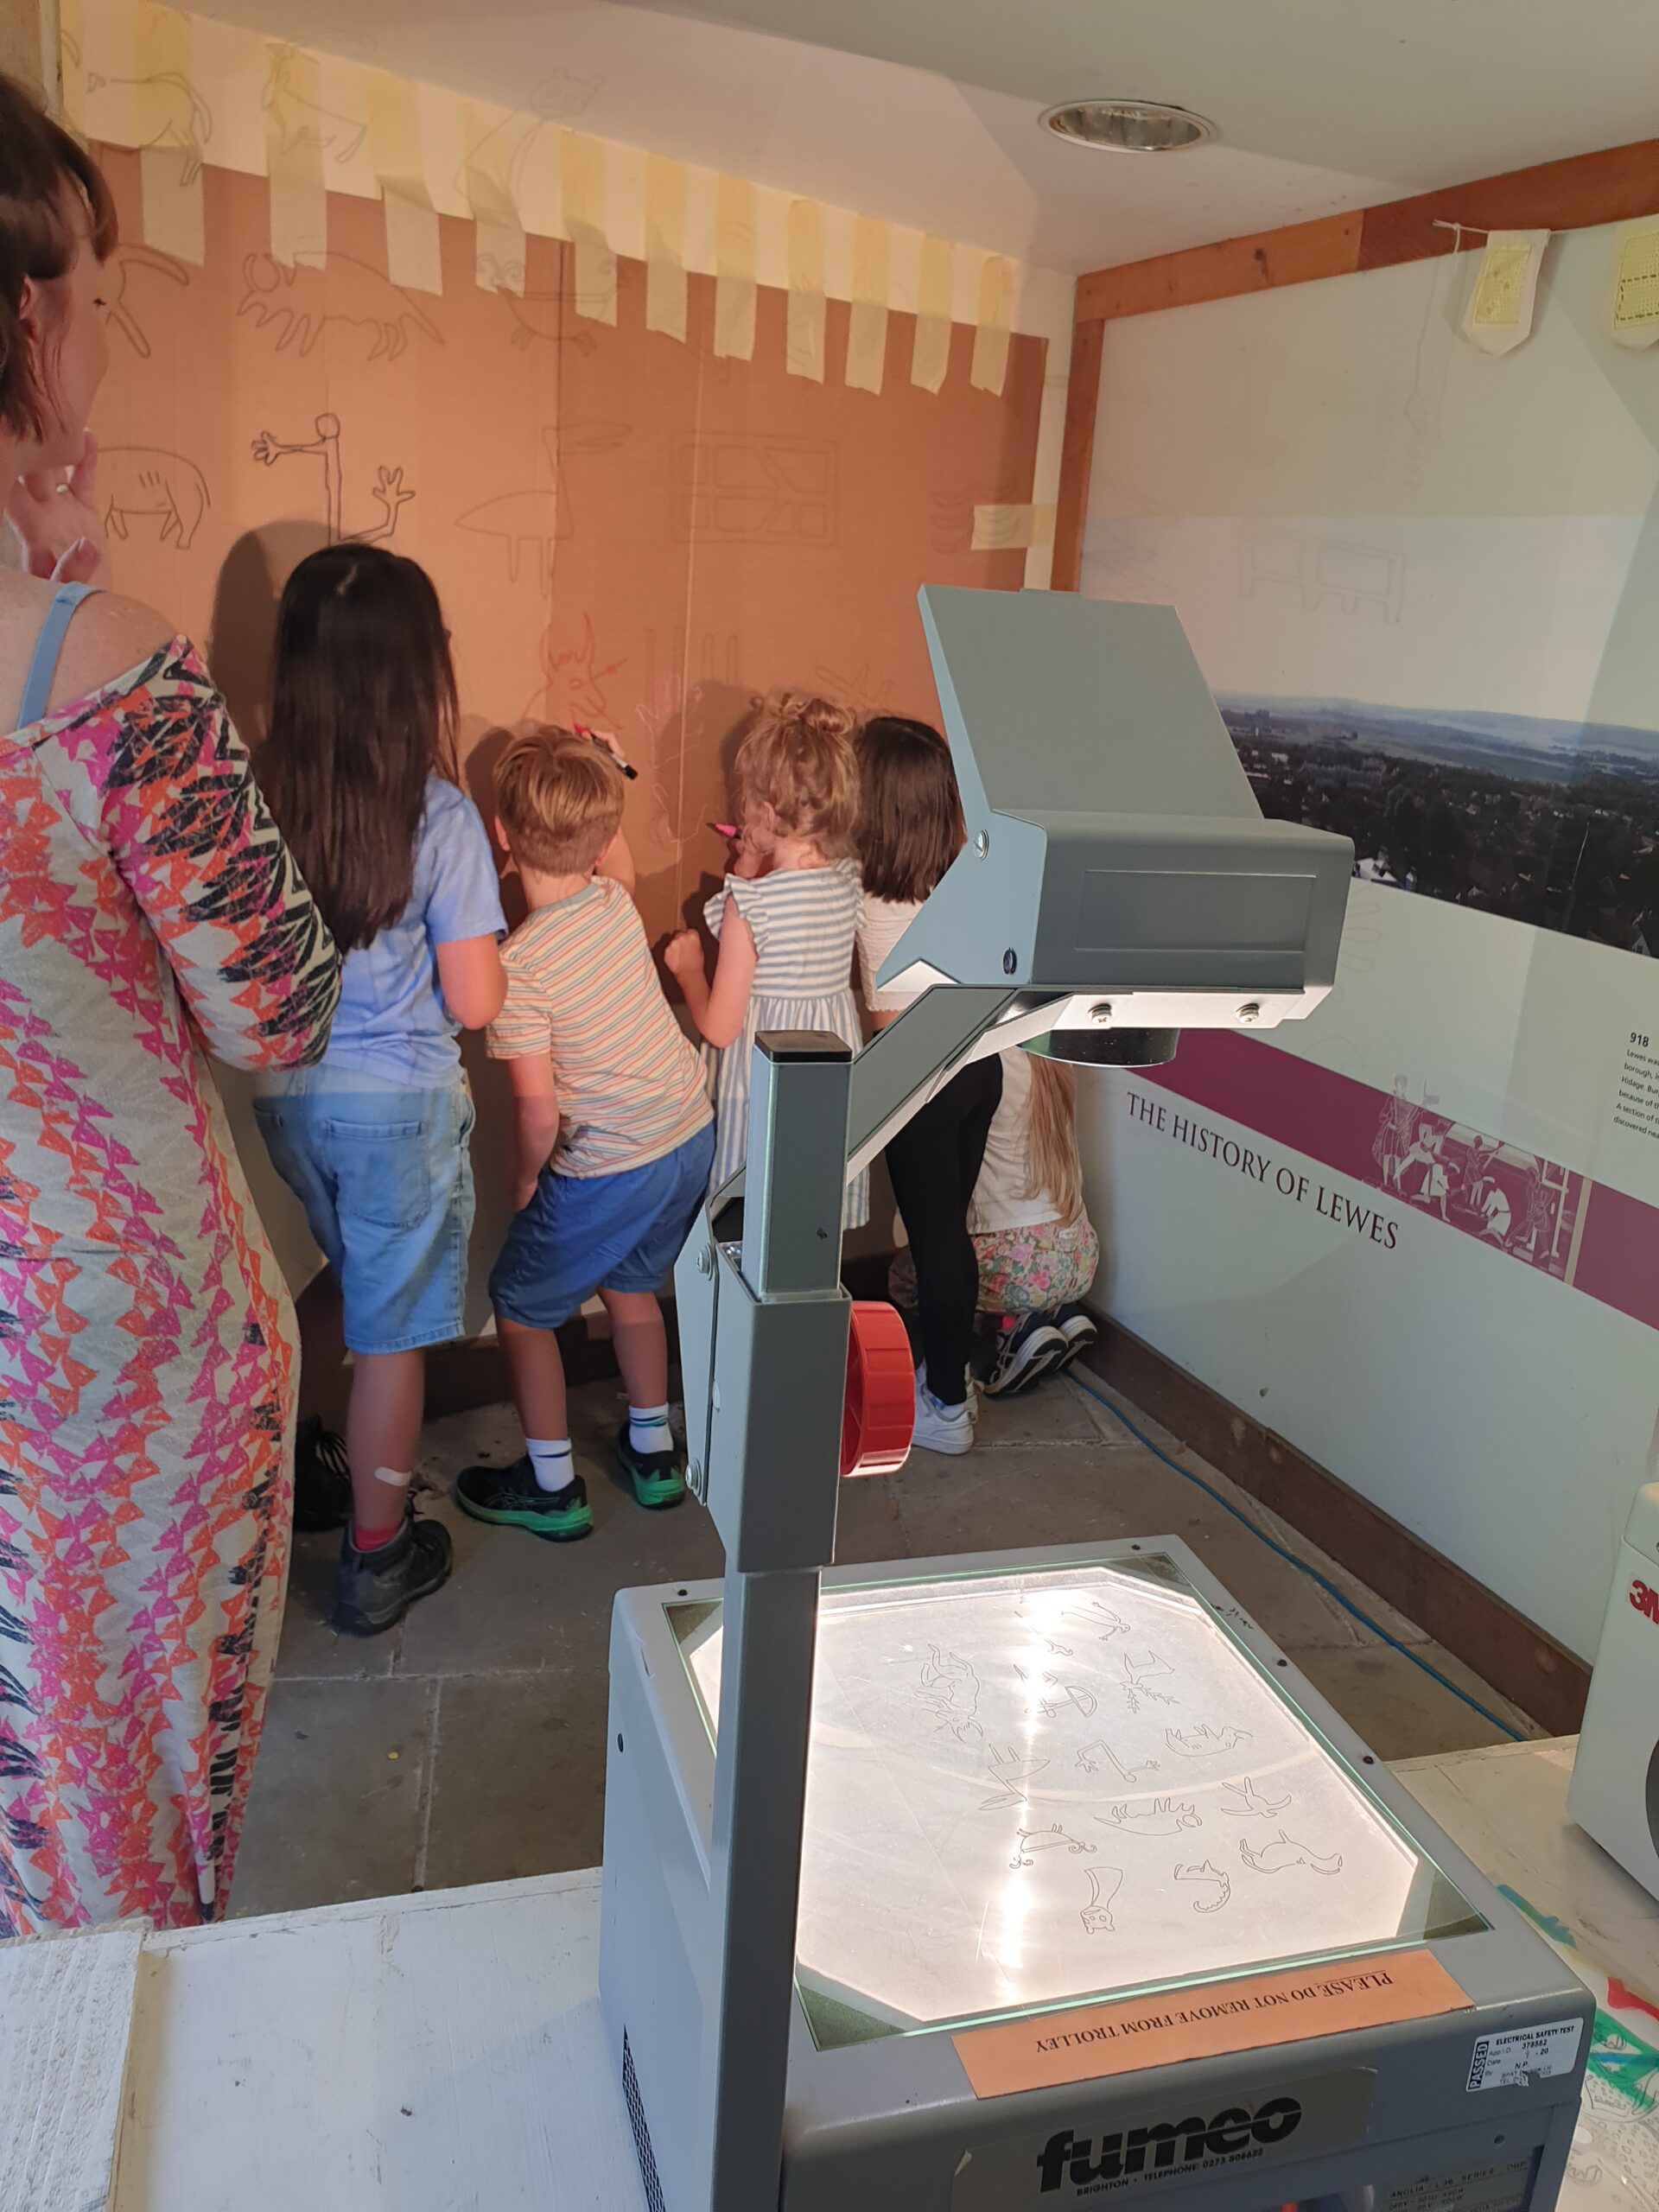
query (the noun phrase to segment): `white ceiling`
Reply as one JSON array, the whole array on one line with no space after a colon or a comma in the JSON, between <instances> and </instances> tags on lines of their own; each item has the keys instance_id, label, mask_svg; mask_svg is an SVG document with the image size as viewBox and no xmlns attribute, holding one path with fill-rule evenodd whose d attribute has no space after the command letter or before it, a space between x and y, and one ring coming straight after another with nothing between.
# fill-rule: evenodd
<instances>
[{"instance_id":1,"label":"white ceiling","mask_svg":"<svg viewBox=\"0 0 1659 2212\"><path fill-rule=\"evenodd\" d=\"M721 5L560 0L196 0L203 11L681 157L1066 270L1102 267L1653 135L1659 128L1659 0L722 0ZM1178 156L1129 157L1060 144L1037 128L1044 105L1106 92L1173 101L1210 116L1219 143Z\"/></svg>"}]
</instances>

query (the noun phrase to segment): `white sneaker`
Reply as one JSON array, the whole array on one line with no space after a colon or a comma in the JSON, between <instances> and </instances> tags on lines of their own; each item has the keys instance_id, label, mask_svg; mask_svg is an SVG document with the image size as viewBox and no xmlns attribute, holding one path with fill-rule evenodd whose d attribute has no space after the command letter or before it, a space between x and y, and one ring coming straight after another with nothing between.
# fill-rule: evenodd
<instances>
[{"instance_id":1,"label":"white sneaker","mask_svg":"<svg viewBox=\"0 0 1659 2212\"><path fill-rule=\"evenodd\" d=\"M916 1384L916 1402L912 1446L947 1456L960 1456L970 1451L975 1440L975 1425L969 1402L950 1408L941 1405L926 1387L923 1375L918 1373Z\"/></svg>"}]
</instances>

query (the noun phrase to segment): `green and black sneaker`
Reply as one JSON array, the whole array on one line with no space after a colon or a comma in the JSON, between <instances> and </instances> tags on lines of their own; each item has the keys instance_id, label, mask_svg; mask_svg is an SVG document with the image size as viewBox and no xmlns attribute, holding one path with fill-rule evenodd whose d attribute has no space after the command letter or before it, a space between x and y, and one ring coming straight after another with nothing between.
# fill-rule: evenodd
<instances>
[{"instance_id":1,"label":"green and black sneaker","mask_svg":"<svg viewBox=\"0 0 1659 2212\"><path fill-rule=\"evenodd\" d=\"M482 1464L463 1469L456 1483L457 1503L469 1516L484 1522L522 1528L547 1541L564 1542L585 1538L594 1530L594 1518L582 1478L575 1475L568 1485L556 1492L543 1490L537 1483L527 1452L505 1468Z\"/></svg>"},{"instance_id":2,"label":"green and black sneaker","mask_svg":"<svg viewBox=\"0 0 1659 2212\"><path fill-rule=\"evenodd\" d=\"M619 1463L630 1481L636 1501L647 1510L664 1510L678 1505L685 1497L685 1484L680 1464L681 1455L676 1447L647 1453L638 1452L632 1445L629 1423L625 1421L618 1434L616 1448Z\"/></svg>"}]
</instances>

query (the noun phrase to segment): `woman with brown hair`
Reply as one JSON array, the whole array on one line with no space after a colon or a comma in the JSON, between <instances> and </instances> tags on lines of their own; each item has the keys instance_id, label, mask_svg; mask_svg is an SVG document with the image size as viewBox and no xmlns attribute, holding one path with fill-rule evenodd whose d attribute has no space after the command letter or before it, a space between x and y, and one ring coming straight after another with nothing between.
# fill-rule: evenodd
<instances>
[{"instance_id":1,"label":"woman with brown hair","mask_svg":"<svg viewBox=\"0 0 1659 2212\"><path fill-rule=\"evenodd\" d=\"M914 1442L923 1448L957 1456L973 1446L975 1407L967 1380L980 1281L967 1217L1003 1081L1001 1059L994 1056L960 1071L888 1144L885 1158L913 1257L922 1362L917 1377ZM867 722L857 736L861 791L858 833L864 887L857 942L867 1001L877 1029L896 1019L918 994L876 983L880 969L965 841L960 800L948 748L938 730L918 721L883 715Z\"/></svg>"},{"instance_id":2,"label":"woman with brown hair","mask_svg":"<svg viewBox=\"0 0 1659 2212\"><path fill-rule=\"evenodd\" d=\"M154 610L105 591L86 417L107 363L98 293L116 230L108 189L91 158L12 81L0 77L0 489L24 570L0 569L0 1936L141 1915L176 1926L223 1913L280 1624L287 1559L296 1349L292 1309L247 1193L205 1055L251 1069L302 1064L323 1049L340 982L334 945L252 780L247 757L196 650Z\"/></svg>"}]
</instances>

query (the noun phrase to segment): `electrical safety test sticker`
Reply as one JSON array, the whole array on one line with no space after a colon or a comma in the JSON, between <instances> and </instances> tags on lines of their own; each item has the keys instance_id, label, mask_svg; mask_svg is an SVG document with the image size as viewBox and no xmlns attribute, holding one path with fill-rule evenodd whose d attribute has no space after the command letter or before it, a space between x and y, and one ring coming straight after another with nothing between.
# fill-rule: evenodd
<instances>
[{"instance_id":1,"label":"electrical safety test sticker","mask_svg":"<svg viewBox=\"0 0 1659 2212\"><path fill-rule=\"evenodd\" d=\"M1582 2038L1583 2021L1575 2018L1533 2030L1512 2031L1481 2038L1476 2042L1466 2091L1526 2086L1534 2082L1560 2076L1573 2070Z\"/></svg>"}]
</instances>

